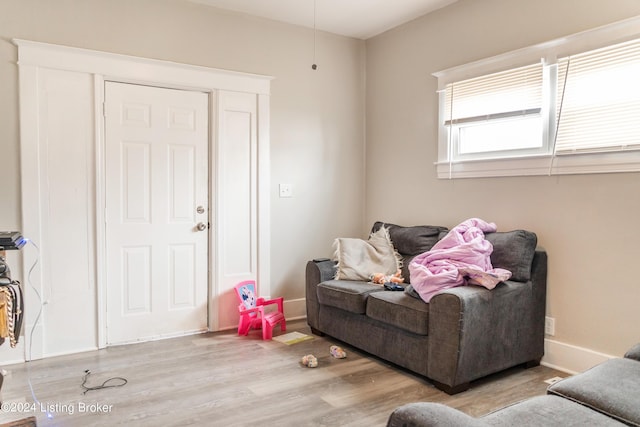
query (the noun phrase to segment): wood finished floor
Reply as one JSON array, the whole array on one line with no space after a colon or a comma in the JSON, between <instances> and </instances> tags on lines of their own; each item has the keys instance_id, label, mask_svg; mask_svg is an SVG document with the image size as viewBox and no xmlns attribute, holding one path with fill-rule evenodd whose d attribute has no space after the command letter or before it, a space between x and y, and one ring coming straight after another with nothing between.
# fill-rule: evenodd
<instances>
[{"instance_id":1,"label":"wood finished floor","mask_svg":"<svg viewBox=\"0 0 640 427\"><path fill-rule=\"evenodd\" d=\"M17 406L21 403L34 404L34 397L41 403L23 413L0 412L0 424L35 414L39 426L250 426L384 426L391 411L399 405L417 401L440 402L477 416L531 396L545 394L545 379L566 374L541 366L530 369L515 368L472 383L471 389L458 395L450 396L434 388L427 380L390 365L329 337L319 337L290 346L274 341L262 341L258 331L252 331L248 337L240 337L230 331L191 336L111 348L2 367L9 372L2 388L3 402ZM86 369L92 370L87 385L94 386L112 377L125 377L129 382L123 387L91 391L84 395L81 383ZM310 353L318 356L319 366L313 370L299 363L301 356ZM329 346L340 344L347 352L347 359L334 359L329 354ZM288 330L311 334L304 320L288 323ZM95 403L107 412L93 412ZM54 411L50 419L42 409ZM273 336L282 334L277 328Z\"/></svg>"}]
</instances>

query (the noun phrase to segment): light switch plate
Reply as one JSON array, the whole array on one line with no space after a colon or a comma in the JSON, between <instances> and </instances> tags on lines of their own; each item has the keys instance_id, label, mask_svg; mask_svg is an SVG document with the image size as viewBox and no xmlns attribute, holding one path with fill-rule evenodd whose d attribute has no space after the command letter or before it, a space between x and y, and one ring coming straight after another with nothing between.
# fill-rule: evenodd
<instances>
[{"instance_id":1,"label":"light switch plate","mask_svg":"<svg viewBox=\"0 0 640 427\"><path fill-rule=\"evenodd\" d=\"M282 198L288 198L293 197L292 189L292 185L290 184L279 184L279 197Z\"/></svg>"}]
</instances>

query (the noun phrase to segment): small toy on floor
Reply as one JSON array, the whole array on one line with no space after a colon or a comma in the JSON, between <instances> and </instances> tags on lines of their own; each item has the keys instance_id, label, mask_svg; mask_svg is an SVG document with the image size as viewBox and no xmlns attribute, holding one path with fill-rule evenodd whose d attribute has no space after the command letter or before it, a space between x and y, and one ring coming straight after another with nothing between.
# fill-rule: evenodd
<instances>
[{"instance_id":1,"label":"small toy on floor","mask_svg":"<svg viewBox=\"0 0 640 427\"><path fill-rule=\"evenodd\" d=\"M302 357L301 362L304 365L310 368L314 368L318 366L318 362L317 358L313 355L309 354Z\"/></svg>"},{"instance_id":2,"label":"small toy on floor","mask_svg":"<svg viewBox=\"0 0 640 427\"><path fill-rule=\"evenodd\" d=\"M346 353L341 347L334 345L333 344L330 348L330 354L335 358L340 359L345 358L347 357Z\"/></svg>"}]
</instances>

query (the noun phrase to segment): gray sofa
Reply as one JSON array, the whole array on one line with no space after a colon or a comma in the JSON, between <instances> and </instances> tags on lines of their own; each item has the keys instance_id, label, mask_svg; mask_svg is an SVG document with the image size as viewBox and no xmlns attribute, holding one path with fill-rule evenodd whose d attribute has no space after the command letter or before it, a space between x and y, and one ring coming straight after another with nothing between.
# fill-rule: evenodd
<instances>
[{"instance_id":1,"label":"gray sofa","mask_svg":"<svg viewBox=\"0 0 640 427\"><path fill-rule=\"evenodd\" d=\"M534 397L503 408L479 418L469 416L455 409L436 403L413 403L399 407L391 414L387 427L425 427L434 426L457 427L506 426L521 425L530 427L573 426L619 426L623 425L640 426L640 343L622 358L609 360L583 373L562 380L550 386L547 395Z\"/></svg>"},{"instance_id":2,"label":"gray sofa","mask_svg":"<svg viewBox=\"0 0 640 427\"><path fill-rule=\"evenodd\" d=\"M491 258L493 266L510 270L513 274L511 279L490 290L477 286L462 286L444 291L434 296L428 304L409 292L385 291L382 286L362 281L335 280L336 262L327 259L308 261L306 269L306 297L307 321L314 334L326 334L387 361L426 377L438 388L450 394L458 393L469 388L471 381L517 365L537 366L544 353L544 324L546 293L547 255L543 248L537 248L536 234L523 230L489 233L485 236L494 246ZM403 260L403 276L408 280L407 266L413 257L430 249L447 231L445 227L429 226L404 227L392 224L384 224L389 230L390 238ZM371 231L375 231L384 223L377 222Z\"/></svg>"}]
</instances>

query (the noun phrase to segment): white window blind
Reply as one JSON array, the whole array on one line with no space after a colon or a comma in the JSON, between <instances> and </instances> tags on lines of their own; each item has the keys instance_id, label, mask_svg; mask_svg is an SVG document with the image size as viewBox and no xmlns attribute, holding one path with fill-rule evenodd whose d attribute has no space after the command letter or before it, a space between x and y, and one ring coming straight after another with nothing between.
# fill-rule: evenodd
<instances>
[{"instance_id":1,"label":"white window blind","mask_svg":"<svg viewBox=\"0 0 640 427\"><path fill-rule=\"evenodd\" d=\"M487 120L500 119L515 116L540 113L542 103L542 63L538 63L527 66L448 84L446 88L445 125L457 124Z\"/></svg>"},{"instance_id":2,"label":"white window blind","mask_svg":"<svg viewBox=\"0 0 640 427\"><path fill-rule=\"evenodd\" d=\"M558 64L558 103L559 101L557 132L555 151L558 155L586 152L601 152L640 149L640 38L631 41L571 56L560 60Z\"/></svg>"},{"instance_id":3,"label":"white window blind","mask_svg":"<svg viewBox=\"0 0 640 427\"><path fill-rule=\"evenodd\" d=\"M437 173L439 178L598 173L640 172L640 15L629 19L434 73L438 80L439 116Z\"/></svg>"},{"instance_id":4,"label":"white window blind","mask_svg":"<svg viewBox=\"0 0 640 427\"><path fill-rule=\"evenodd\" d=\"M452 83L445 88L445 105L444 124L449 130L449 143L450 161L457 161L482 158L493 158L510 156L517 152L523 154L534 154L543 148L543 121L541 117L543 93L543 69L542 62Z\"/></svg>"}]
</instances>

